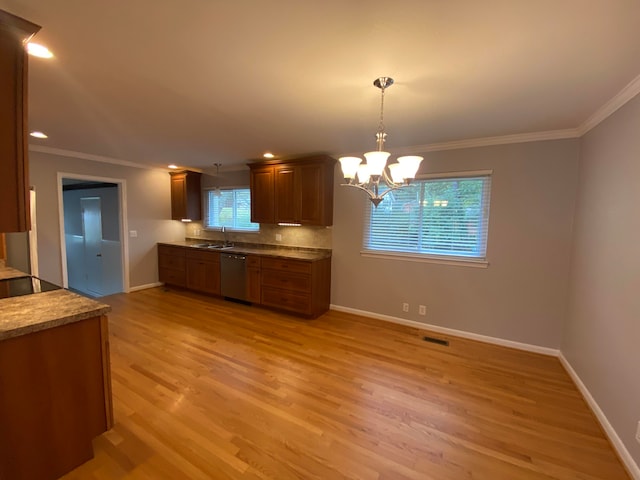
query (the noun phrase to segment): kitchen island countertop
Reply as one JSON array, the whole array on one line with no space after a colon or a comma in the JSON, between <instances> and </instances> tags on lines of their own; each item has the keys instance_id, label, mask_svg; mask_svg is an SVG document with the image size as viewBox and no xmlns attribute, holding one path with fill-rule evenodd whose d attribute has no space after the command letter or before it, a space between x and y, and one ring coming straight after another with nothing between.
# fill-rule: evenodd
<instances>
[{"instance_id":1,"label":"kitchen island countertop","mask_svg":"<svg viewBox=\"0 0 640 480\"><path fill-rule=\"evenodd\" d=\"M63 325L106 314L111 310L110 306L63 289L51 291L0 299L0 341L7 339ZM2 267L0 271L0 279L14 278L28 275L24 273L9 267Z\"/></svg>"}]
</instances>

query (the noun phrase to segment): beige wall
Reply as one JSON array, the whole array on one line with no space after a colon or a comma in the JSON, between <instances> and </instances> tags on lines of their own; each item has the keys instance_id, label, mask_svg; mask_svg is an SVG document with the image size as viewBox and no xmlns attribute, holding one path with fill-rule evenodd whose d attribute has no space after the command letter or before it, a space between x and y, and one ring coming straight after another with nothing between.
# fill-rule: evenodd
<instances>
[{"instance_id":1,"label":"beige wall","mask_svg":"<svg viewBox=\"0 0 640 480\"><path fill-rule=\"evenodd\" d=\"M170 220L170 188L169 177L166 171L136 168L65 157L35 152L30 152L30 182L36 189L37 198L36 207L40 277L58 284L62 284L62 262L61 257L57 173L62 173L122 179L126 181L127 209L128 230L135 230L139 233L137 238L128 238L129 249L130 287L152 284L158 281L156 243L160 241L169 241L182 240L184 236L184 225L180 222Z\"/></svg>"},{"instance_id":2,"label":"beige wall","mask_svg":"<svg viewBox=\"0 0 640 480\"><path fill-rule=\"evenodd\" d=\"M363 209L368 205L366 195L355 189L336 186L333 237L332 288L331 303L335 305L534 345L559 348L566 309L572 225L578 165L578 140L561 140L427 153L420 173L493 169L488 246L488 269L361 257L360 253L363 234ZM417 315L419 303L427 306L427 317ZM405 315L400 307L403 302L410 302L410 312ZM337 185L342 178L337 166Z\"/></svg>"},{"instance_id":3,"label":"beige wall","mask_svg":"<svg viewBox=\"0 0 640 480\"><path fill-rule=\"evenodd\" d=\"M565 325L562 352L600 407L637 464L640 465L640 446L633 438L640 416L640 256L639 249L640 221L640 97L636 97L584 137L581 144L579 188L576 212L568 317Z\"/></svg>"}]
</instances>

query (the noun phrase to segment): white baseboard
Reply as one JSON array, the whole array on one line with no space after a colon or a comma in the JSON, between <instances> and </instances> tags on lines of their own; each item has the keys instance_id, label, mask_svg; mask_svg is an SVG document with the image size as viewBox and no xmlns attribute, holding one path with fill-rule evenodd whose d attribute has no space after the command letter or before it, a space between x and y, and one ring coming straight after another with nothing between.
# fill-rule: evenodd
<instances>
[{"instance_id":1,"label":"white baseboard","mask_svg":"<svg viewBox=\"0 0 640 480\"><path fill-rule=\"evenodd\" d=\"M149 284L141 285L129 288L128 293L130 293L146 289L158 287L164 285L162 282L156 282Z\"/></svg>"},{"instance_id":2,"label":"white baseboard","mask_svg":"<svg viewBox=\"0 0 640 480\"><path fill-rule=\"evenodd\" d=\"M631 455L602 410L576 372L568 361L560 351L559 359L563 366L578 388L589 406L594 413L625 466L628 472L634 480L640 480L640 468Z\"/></svg>"},{"instance_id":3,"label":"white baseboard","mask_svg":"<svg viewBox=\"0 0 640 480\"><path fill-rule=\"evenodd\" d=\"M551 356L558 357L560 353L559 349L555 349L498 338L434 325L366 311L331 304L331 310L339 311L386 321L393 323L414 327L454 336L483 342Z\"/></svg>"}]
</instances>

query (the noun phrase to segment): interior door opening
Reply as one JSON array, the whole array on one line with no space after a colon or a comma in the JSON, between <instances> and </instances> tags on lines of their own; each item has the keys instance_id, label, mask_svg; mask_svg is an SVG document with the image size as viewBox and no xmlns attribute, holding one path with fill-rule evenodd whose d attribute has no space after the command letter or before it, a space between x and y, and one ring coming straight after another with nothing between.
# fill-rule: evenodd
<instances>
[{"instance_id":1,"label":"interior door opening","mask_svg":"<svg viewBox=\"0 0 640 480\"><path fill-rule=\"evenodd\" d=\"M64 231L64 244L66 256L66 276L68 288L92 297L99 297L124 291L122 230L121 225L120 185L116 183L92 181L73 178L62 178L63 215Z\"/></svg>"}]
</instances>

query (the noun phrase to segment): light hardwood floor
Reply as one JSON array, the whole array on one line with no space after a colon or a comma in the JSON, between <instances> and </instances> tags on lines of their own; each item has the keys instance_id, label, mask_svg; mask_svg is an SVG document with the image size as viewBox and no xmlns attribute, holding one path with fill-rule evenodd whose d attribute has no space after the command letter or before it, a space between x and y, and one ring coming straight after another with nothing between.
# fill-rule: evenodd
<instances>
[{"instance_id":1,"label":"light hardwood floor","mask_svg":"<svg viewBox=\"0 0 640 480\"><path fill-rule=\"evenodd\" d=\"M315 320L306 320L184 292L157 288L103 299L112 306L110 328L115 427L95 440L95 458L67 475L64 479L271 479L488 480L553 479L612 480L629 478L586 404L557 359L452 337L448 347L424 342L420 330L333 311Z\"/></svg>"}]
</instances>

